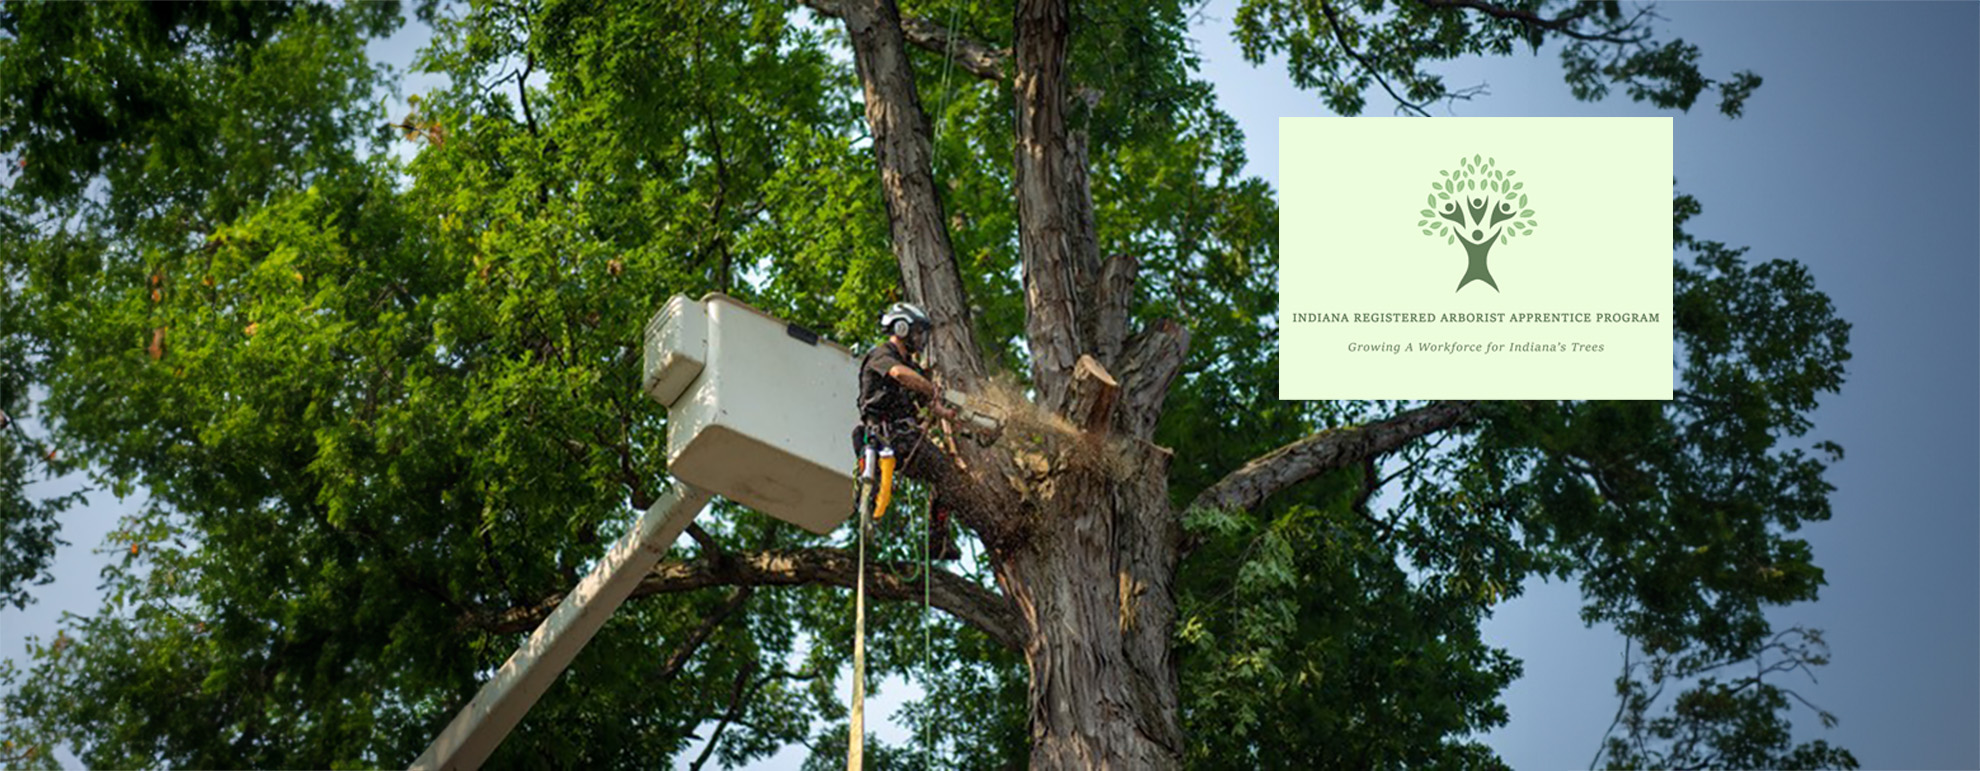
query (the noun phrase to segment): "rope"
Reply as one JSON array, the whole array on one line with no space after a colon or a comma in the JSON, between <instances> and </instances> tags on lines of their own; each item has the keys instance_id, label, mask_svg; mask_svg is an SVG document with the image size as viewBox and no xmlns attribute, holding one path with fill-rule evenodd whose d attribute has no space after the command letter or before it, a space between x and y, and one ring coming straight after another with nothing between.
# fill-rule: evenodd
<instances>
[{"instance_id":1,"label":"rope","mask_svg":"<svg viewBox=\"0 0 1980 771\"><path fill-rule=\"evenodd\" d=\"M932 598L932 558L930 541L934 534L933 490L928 504L924 509L924 536L921 540L922 574L924 591L922 621L923 653L921 665L921 678L925 700L931 703L923 718L921 750L923 768L932 768L932 759L934 711L930 694L933 678L931 618ZM941 94L935 119L931 119L931 183L939 174L943 157L937 142L941 135L939 118L946 116L950 95L949 82L954 63L953 49L956 36L956 20L962 6L958 0L952 8L946 29L949 35L945 45L940 86ZM859 634L863 638L864 545L863 534L870 517L862 516L862 554ZM863 673L863 649L858 641L855 646L855 667ZM933 442L934 438L924 416L920 442ZM901 468L909 466L920 449L919 443L901 461ZM855 691L856 704L862 693Z\"/></svg>"},{"instance_id":2,"label":"rope","mask_svg":"<svg viewBox=\"0 0 1980 771\"><path fill-rule=\"evenodd\" d=\"M933 536L933 502L931 497L930 505L924 508L925 529L929 536L922 539L922 568L924 588L924 605L922 617L923 648L922 673L923 698L930 702L930 708L924 713L922 752L923 768L930 768L930 758L932 743L933 708L931 691L932 675L932 650L930 622L932 558L930 552L930 542Z\"/></svg>"},{"instance_id":3,"label":"rope","mask_svg":"<svg viewBox=\"0 0 1980 771\"><path fill-rule=\"evenodd\" d=\"M866 549L874 496L873 475L877 460L871 445L862 449L862 469L856 488L858 500L858 556L856 580L856 624L854 646L853 692L849 718L848 771L863 771L864 701L866 674L864 651L865 627Z\"/></svg>"}]
</instances>

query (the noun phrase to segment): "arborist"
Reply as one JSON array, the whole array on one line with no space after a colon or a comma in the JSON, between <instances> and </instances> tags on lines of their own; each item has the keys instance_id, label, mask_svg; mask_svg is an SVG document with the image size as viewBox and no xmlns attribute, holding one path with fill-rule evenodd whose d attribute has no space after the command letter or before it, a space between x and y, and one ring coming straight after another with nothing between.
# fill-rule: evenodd
<instances>
[{"instance_id":1,"label":"arborist","mask_svg":"<svg viewBox=\"0 0 1980 771\"><path fill-rule=\"evenodd\" d=\"M928 552L932 559L950 561L961 556L951 530L950 515L934 485L941 469L952 462L946 452L926 435L926 418L955 419L955 412L942 402L927 369L916 363L916 357L925 350L934 325L926 313L911 303L895 303L880 316L880 324L887 338L864 355L861 363L858 405L862 425L854 432L856 452L872 441L891 448L905 475L931 485Z\"/></svg>"}]
</instances>

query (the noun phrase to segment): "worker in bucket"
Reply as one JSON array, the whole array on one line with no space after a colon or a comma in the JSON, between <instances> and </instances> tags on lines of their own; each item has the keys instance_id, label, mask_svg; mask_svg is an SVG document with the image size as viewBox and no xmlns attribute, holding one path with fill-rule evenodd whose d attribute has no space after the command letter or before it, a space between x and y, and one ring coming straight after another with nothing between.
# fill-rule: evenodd
<instances>
[{"instance_id":1,"label":"worker in bucket","mask_svg":"<svg viewBox=\"0 0 1980 771\"><path fill-rule=\"evenodd\" d=\"M932 559L947 561L961 557L951 529L949 513L932 485L943 467L952 462L942 448L925 436L924 410L937 418L953 418L953 412L941 402L927 370L914 361L927 345L934 326L927 314L913 304L893 303L879 319L887 338L864 355L861 363L858 404L862 425L855 435L855 444L862 444L862 435L892 449L906 476L931 484L928 553Z\"/></svg>"}]
</instances>

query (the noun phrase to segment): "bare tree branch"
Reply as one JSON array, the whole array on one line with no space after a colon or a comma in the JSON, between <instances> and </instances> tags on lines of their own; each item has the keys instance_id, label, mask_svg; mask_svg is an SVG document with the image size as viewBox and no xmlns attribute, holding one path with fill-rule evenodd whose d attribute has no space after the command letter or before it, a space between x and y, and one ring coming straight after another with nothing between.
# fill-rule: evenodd
<instances>
[{"instance_id":1,"label":"bare tree branch","mask_svg":"<svg viewBox=\"0 0 1980 771\"><path fill-rule=\"evenodd\" d=\"M1104 367L1114 366L1110 355L1103 357L1100 327L1102 311L1113 301L1104 296L1105 264L1102 260L1089 173L1089 133L1084 127L1069 132L1064 156L1063 205L1068 228L1066 236L1068 265L1071 278L1075 313L1074 343L1079 355L1093 354ZM1097 89L1080 87L1074 89L1074 97L1088 105L1088 117L1101 96ZM1120 341L1116 340L1113 354L1117 354Z\"/></svg>"},{"instance_id":2,"label":"bare tree branch","mask_svg":"<svg viewBox=\"0 0 1980 771\"><path fill-rule=\"evenodd\" d=\"M1019 0L1015 22L1015 72L1012 91L1016 102L1016 150L1015 181L1019 224L1019 244L1026 301L1025 333L1032 361L1032 381L1040 407L1060 415L1067 401L1067 389L1080 348L1076 273L1082 225L1073 169L1077 154L1070 145L1065 118L1067 106L1066 66L1069 14L1065 0Z\"/></svg>"},{"instance_id":3,"label":"bare tree branch","mask_svg":"<svg viewBox=\"0 0 1980 771\"><path fill-rule=\"evenodd\" d=\"M956 64L980 79L1000 82L1005 79L1003 68L1010 56L1010 52L964 36L921 17L907 16L901 18L900 25L906 42L920 48L949 58ZM800 0L803 4L821 15L843 19L840 0Z\"/></svg>"},{"instance_id":4,"label":"bare tree branch","mask_svg":"<svg viewBox=\"0 0 1980 771\"><path fill-rule=\"evenodd\" d=\"M1163 319L1156 322L1130 340L1121 356L1118 378L1123 390L1118 399L1119 413L1114 425L1119 433L1143 439L1151 437L1162 412L1167 393L1185 363L1190 337L1188 329L1173 320Z\"/></svg>"},{"instance_id":5,"label":"bare tree branch","mask_svg":"<svg viewBox=\"0 0 1980 771\"><path fill-rule=\"evenodd\" d=\"M1101 364L1111 369L1119 366L1126 342L1128 328L1140 263L1134 256L1127 254L1115 254L1106 260L1091 288L1085 292L1093 299L1095 328L1091 334L1092 351Z\"/></svg>"},{"instance_id":6,"label":"bare tree branch","mask_svg":"<svg viewBox=\"0 0 1980 771\"><path fill-rule=\"evenodd\" d=\"M852 588L857 577L857 557L842 549L818 548L798 550L732 553L726 564L705 560L663 562L631 593L633 598L722 586L752 587L771 586L824 585ZM933 570L927 588L931 605L982 631L999 644L1015 651L1022 650L1014 611L1001 595L945 570ZM919 601L923 595L919 564L904 562L871 562L866 589L875 598L899 601ZM529 606L510 608L472 620L468 625L497 633L518 633L536 627L564 597L560 592Z\"/></svg>"},{"instance_id":7,"label":"bare tree branch","mask_svg":"<svg viewBox=\"0 0 1980 771\"><path fill-rule=\"evenodd\" d=\"M893 0L840 0L834 4L851 38L890 225L891 244L899 266L907 298L928 312L935 325L931 350L944 378L966 390L983 376L969 305L932 173L931 128L920 102L905 44L899 10Z\"/></svg>"},{"instance_id":8,"label":"bare tree branch","mask_svg":"<svg viewBox=\"0 0 1980 771\"><path fill-rule=\"evenodd\" d=\"M1320 474L1394 451L1414 439L1455 426L1470 417L1476 401L1441 401L1404 412L1392 418L1360 426L1331 429L1305 437L1248 462L1202 492L1191 507L1249 509L1282 490Z\"/></svg>"}]
</instances>

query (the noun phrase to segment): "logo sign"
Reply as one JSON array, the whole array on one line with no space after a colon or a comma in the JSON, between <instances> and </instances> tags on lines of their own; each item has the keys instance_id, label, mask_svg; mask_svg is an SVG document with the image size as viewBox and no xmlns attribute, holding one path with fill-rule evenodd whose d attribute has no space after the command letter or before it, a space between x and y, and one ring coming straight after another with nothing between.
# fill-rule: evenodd
<instances>
[{"instance_id":1,"label":"logo sign","mask_svg":"<svg viewBox=\"0 0 1980 771\"><path fill-rule=\"evenodd\" d=\"M1287 399L1670 399L1672 391L1672 121L1667 118L1282 118L1280 126L1280 397Z\"/></svg>"},{"instance_id":2,"label":"logo sign","mask_svg":"<svg viewBox=\"0 0 1980 771\"><path fill-rule=\"evenodd\" d=\"M1528 195L1521 191L1525 182L1514 181L1517 171L1496 169L1496 159L1474 155L1469 159L1460 158L1456 168L1438 171L1442 179L1432 183L1433 192L1427 197L1419 227L1426 226L1423 235L1443 236L1447 244L1462 244L1467 259L1465 274L1457 286L1460 291L1473 281L1482 282L1495 290L1499 287L1490 274L1487 259L1493 246L1510 242L1516 233L1530 236L1537 223L1535 212L1528 207Z\"/></svg>"}]
</instances>

